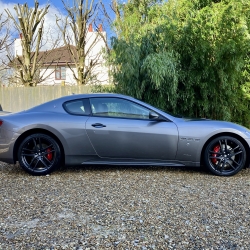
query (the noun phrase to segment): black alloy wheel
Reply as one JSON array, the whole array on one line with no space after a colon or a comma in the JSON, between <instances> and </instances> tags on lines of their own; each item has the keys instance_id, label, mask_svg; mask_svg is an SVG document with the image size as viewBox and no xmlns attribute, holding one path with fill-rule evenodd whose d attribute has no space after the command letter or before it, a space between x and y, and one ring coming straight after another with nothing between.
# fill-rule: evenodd
<instances>
[{"instance_id":1,"label":"black alloy wheel","mask_svg":"<svg viewBox=\"0 0 250 250\"><path fill-rule=\"evenodd\" d=\"M61 161L61 155L60 148L55 140L51 137L45 134L33 134L26 137L20 145L18 151L18 160L21 167L27 172L33 175L45 175L50 173L58 167Z\"/></svg>"},{"instance_id":2,"label":"black alloy wheel","mask_svg":"<svg viewBox=\"0 0 250 250\"><path fill-rule=\"evenodd\" d=\"M223 136L214 139L208 144L205 150L204 157L204 161L206 166L213 174L221 176L231 176L236 174L245 166L246 162L246 150L242 143L237 139L233 137L229 136Z\"/></svg>"}]
</instances>

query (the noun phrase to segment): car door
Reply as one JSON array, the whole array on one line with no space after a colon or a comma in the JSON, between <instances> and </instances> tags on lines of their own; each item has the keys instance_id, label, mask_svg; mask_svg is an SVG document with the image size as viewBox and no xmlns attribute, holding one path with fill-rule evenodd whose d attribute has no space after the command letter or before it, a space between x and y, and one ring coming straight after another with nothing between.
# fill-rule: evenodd
<instances>
[{"instance_id":1,"label":"car door","mask_svg":"<svg viewBox=\"0 0 250 250\"><path fill-rule=\"evenodd\" d=\"M178 131L176 125L172 122L166 120L152 119L149 118L150 110L132 101L120 98L107 97L109 98L89 98L93 116L88 119L86 123L86 131L93 146L99 156L104 157L121 159L148 159L171 160L175 159L177 149Z\"/></svg>"}]
</instances>

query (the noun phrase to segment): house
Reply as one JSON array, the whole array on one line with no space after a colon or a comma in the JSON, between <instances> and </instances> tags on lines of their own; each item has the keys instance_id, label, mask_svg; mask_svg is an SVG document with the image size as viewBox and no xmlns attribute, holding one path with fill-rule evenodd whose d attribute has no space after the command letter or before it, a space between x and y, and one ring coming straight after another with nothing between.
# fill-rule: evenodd
<instances>
[{"instance_id":1,"label":"house","mask_svg":"<svg viewBox=\"0 0 250 250\"><path fill-rule=\"evenodd\" d=\"M73 72L76 74L76 70L74 58L70 52L67 46L64 46L50 50L44 51L40 51L38 56L39 72L40 78L46 79L37 85L75 85L76 83ZM94 60L95 64L92 71L92 78L91 83L95 83L108 84L109 82L108 68L105 65L105 60L102 53L104 48L106 47L105 44L107 38L106 33L102 29L102 25L99 25L98 31L94 31L91 23L88 28L88 32L86 38L86 44L85 51L89 51L86 58L85 62L85 66L88 67ZM22 45L21 47L22 35L20 38L16 39L14 44L15 48L15 57L22 56ZM72 52L76 51L76 47L73 45L69 45Z\"/></svg>"}]
</instances>

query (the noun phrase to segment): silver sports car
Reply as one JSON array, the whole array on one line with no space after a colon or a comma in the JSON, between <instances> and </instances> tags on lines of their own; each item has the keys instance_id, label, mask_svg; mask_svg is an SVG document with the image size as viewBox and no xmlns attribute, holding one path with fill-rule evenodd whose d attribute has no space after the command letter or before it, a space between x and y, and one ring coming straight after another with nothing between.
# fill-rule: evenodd
<instances>
[{"instance_id":1,"label":"silver sports car","mask_svg":"<svg viewBox=\"0 0 250 250\"><path fill-rule=\"evenodd\" d=\"M171 166L205 166L214 174L222 176L230 176L235 174L245 167L249 167L250 151L250 131L246 128L236 124L228 122L202 119L187 119L176 117L131 97L117 94L83 94L66 96L40 105L25 111L0 116L0 161L11 163L18 161L20 165L24 170L33 175L46 175L62 164L69 165L92 164L119 165L148 165Z\"/></svg>"}]
</instances>

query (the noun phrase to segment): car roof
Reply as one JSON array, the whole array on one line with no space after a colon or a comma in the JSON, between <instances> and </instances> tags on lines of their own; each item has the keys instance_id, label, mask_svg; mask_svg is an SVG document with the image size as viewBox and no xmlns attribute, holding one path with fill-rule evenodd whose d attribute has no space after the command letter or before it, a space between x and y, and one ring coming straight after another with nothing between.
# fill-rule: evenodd
<instances>
[{"instance_id":1,"label":"car roof","mask_svg":"<svg viewBox=\"0 0 250 250\"><path fill-rule=\"evenodd\" d=\"M76 99L97 97L123 97L127 99L135 99L133 98L132 97L120 94L110 93L94 93L80 94L76 94L72 93L72 95L64 96L57 99L57 100L61 99L60 100L64 101Z\"/></svg>"}]
</instances>

